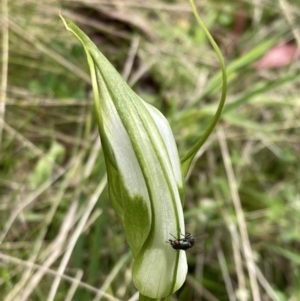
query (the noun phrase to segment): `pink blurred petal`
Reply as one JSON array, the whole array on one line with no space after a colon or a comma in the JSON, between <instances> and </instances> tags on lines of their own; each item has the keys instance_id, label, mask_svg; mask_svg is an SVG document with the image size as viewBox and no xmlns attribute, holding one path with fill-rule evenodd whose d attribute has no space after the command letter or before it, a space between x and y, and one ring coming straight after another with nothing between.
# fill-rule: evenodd
<instances>
[{"instance_id":1,"label":"pink blurred petal","mask_svg":"<svg viewBox=\"0 0 300 301\"><path fill-rule=\"evenodd\" d=\"M297 45L293 44L281 44L275 46L268 51L255 65L255 68L259 70L260 69L275 68L279 68L290 64L294 59L298 58L300 53L298 48Z\"/></svg>"}]
</instances>

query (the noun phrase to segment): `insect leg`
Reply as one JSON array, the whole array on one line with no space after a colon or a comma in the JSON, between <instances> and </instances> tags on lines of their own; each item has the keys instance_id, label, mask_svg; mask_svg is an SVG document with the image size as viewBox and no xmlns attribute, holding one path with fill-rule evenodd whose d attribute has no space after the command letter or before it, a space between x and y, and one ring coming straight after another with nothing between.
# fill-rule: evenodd
<instances>
[{"instance_id":1,"label":"insect leg","mask_svg":"<svg viewBox=\"0 0 300 301\"><path fill-rule=\"evenodd\" d=\"M176 241L178 239L173 235L170 233L169 234L174 238L175 238Z\"/></svg>"}]
</instances>

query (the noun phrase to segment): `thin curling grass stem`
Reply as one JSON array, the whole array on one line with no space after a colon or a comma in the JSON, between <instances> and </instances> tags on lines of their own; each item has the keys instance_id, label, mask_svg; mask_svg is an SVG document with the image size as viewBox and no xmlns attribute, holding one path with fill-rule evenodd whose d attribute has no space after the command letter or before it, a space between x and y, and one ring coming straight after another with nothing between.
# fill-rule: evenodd
<instances>
[{"instance_id":1,"label":"thin curling grass stem","mask_svg":"<svg viewBox=\"0 0 300 301\"><path fill-rule=\"evenodd\" d=\"M220 99L219 105L215 115L212 121L203 134L195 144L181 159L182 164L187 160L191 161L197 152L202 146L208 138L212 132L216 125L220 117L225 103L227 91L227 80L226 69L223 57L219 48L215 41L202 21L197 11L193 0L189 0L195 17L198 23L205 33L213 48L218 58L221 67L223 84L222 85L222 93Z\"/></svg>"}]
</instances>

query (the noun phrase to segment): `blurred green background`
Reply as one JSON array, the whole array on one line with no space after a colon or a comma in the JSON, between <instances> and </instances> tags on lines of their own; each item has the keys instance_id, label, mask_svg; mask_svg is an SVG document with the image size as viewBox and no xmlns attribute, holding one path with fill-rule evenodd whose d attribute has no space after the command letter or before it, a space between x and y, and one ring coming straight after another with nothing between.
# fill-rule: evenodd
<instances>
[{"instance_id":1,"label":"blurred green background","mask_svg":"<svg viewBox=\"0 0 300 301\"><path fill-rule=\"evenodd\" d=\"M1 0L1 27L0 172L0 300L68 301L111 300L139 300L131 279L132 257L120 224L110 204L105 186L105 165L98 135L88 68L84 51L75 38L65 30L58 14L72 20L85 31L141 97L161 110L170 122L181 156L185 153L206 128L216 109L220 95L221 79L218 61L204 34L193 17L188 1L80 0L11 1ZM185 208L186 230L199 238L194 248L187 252L189 271L186 283L171 300L300 301L300 187L299 183L300 155L299 119L300 113L299 31L300 3L296 0L215 1L196 1L199 14L219 45L226 61L229 80L227 103L217 128L198 154L187 177ZM210 235L203 240L203 233Z\"/></svg>"}]
</instances>

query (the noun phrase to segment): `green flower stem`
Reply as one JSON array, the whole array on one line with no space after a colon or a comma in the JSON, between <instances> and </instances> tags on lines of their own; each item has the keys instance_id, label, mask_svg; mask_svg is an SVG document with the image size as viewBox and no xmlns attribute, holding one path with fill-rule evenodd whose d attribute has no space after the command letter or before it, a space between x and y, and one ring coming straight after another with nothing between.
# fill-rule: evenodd
<instances>
[{"instance_id":1,"label":"green flower stem","mask_svg":"<svg viewBox=\"0 0 300 301\"><path fill-rule=\"evenodd\" d=\"M181 159L182 170L185 177L187 173L191 163L198 150L199 150L208 138L214 129L220 117L225 103L227 91L227 80L226 69L223 57L220 50L218 46L209 32L202 21L197 11L193 0L189 0L194 14L199 24L205 33L212 46L215 51L219 61L222 73L222 78L223 82L222 87L222 91L218 108L213 119L210 124L195 144Z\"/></svg>"}]
</instances>

